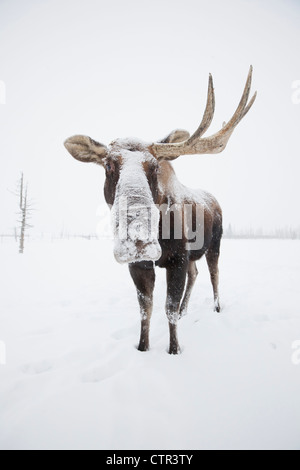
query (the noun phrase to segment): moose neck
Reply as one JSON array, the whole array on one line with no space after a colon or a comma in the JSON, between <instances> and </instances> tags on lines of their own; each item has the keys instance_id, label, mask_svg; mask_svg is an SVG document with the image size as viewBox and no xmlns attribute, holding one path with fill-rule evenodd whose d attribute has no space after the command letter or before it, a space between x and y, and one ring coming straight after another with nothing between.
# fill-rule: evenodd
<instances>
[{"instance_id":1,"label":"moose neck","mask_svg":"<svg viewBox=\"0 0 300 470\"><path fill-rule=\"evenodd\" d=\"M158 204L164 204L166 201L174 203L181 202L179 199L179 195L181 194L183 186L178 179L176 175L173 167L171 163L167 161L160 161L160 169L158 175L158 187L159 193L158 200Z\"/></svg>"}]
</instances>

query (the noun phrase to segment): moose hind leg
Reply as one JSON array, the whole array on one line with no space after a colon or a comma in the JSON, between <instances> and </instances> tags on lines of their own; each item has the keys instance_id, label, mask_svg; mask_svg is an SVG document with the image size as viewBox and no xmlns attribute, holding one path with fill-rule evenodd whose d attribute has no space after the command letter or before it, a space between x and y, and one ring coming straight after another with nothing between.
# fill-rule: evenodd
<instances>
[{"instance_id":1,"label":"moose hind leg","mask_svg":"<svg viewBox=\"0 0 300 470\"><path fill-rule=\"evenodd\" d=\"M129 265L129 270L137 290L137 295L139 303L141 316L141 332L138 350L144 352L149 350L149 341L150 321L152 313L153 303L153 293L155 282L155 271L152 263L150 263L151 267L146 263L137 263Z\"/></svg>"},{"instance_id":2,"label":"moose hind leg","mask_svg":"<svg viewBox=\"0 0 300 470\"><path fill-rule=\"evenodd\" d=\"M178 341L177 330L177 325L179 317L179 313L180 305L184 290L186 280L187 266L173 266L167 268L167 292L166 311L167 317L169 321L170 337L170 341L169 354L176 354L180 353L180 349Z\"/></svg>"},{"instance_id":3,"label":"moose hind leg","mask_svg":"<svg viewBox=\"0 0 300 470\"><path fill-rule=\"evenodd\" d=\"M188 277L186 289L185 294L180 307L180 313L179 317L181 318L182 316L186 315L190 298L198 273L197 267L195 261L190 261L188 269Z\"/></svg>"},{"instance_id":4,"label":"moose hind leg","mask_svg":"<svg viewBox=\"0 0 300 470\"><path fill-rule=\"evenodd\" d=\"M209 270L213 289L214 299L214 311L219 312L220 312L219 291L218 286L219 288L219 270L218 266L219 254L219 248L213 247L215 248L210 248L206 254L206 257Z\"/></svg>"}]
</instances>

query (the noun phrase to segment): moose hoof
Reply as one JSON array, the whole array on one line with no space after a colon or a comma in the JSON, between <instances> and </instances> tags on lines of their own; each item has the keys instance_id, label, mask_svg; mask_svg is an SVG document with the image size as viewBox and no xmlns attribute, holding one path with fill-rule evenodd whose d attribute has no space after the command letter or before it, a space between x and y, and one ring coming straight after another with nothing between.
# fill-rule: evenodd
<instances>
[{"instance_id":1,"label":"moose hoof","mask_svg":"<svg viewBox=\"0 0 300 470\"><path fill-rule=\"evenodd\" d=\"M140 343L138 347L138 351L142 352L146 352L149 351L149 345L148 345L144 343Z\"/></svg>"},{"instance_id":2,"label":"moose hoof","mask_svg":"<svg viewBox=\"0 0 300 470\"><path fill-rule=\"evenodd\" d=\"M179 345L171 345L169 350L169 354L172 355L176 355L180 354L181 351Z\"/></svg>"},{"instance_id":3,"label":"moose hoof","mask_svg":"<svg viewBox=\"0 0 300 470\"><path fill-rule=\"evenodd\" d=\"M218 313L221 311L219 300L220 299L216 298L214 304L214 311Z\"/></svg>"}]
</instances>

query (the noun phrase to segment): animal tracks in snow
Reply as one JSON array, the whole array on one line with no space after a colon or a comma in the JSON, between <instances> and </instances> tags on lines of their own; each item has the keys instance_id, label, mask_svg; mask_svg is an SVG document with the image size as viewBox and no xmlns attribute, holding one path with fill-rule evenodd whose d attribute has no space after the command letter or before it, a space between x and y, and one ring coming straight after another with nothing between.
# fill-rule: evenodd
<instances>
[{"instance_id":1,"label":"animal tracks in snow","mask_svg":"<svg viewBox=\"0 0 300 470\"><path fill-rule=\"evenodd\" d=\"M137 329L136 325L133 326L128 328L125 328L118 330L111 334L112 338L119 340L127 339L129 337L133 335L136 335Z\"/></svg>"},{"instance_id":2,"label":"animal tracks in snow","mask_svg":"<svg viewBox=\"0 0 300 470\"><path fill-rule=\"evenodd\" d=\"M45 373L50 371L54 368L52 362L45 360L39 362L26 364L22 366L21 365L21 370L24 374L29 375L37 375Z\"/></svg>"},{"instance_id":3,"label":"animal tracks in snow","mask_svg":"<svg viewBox=\"0 0 300 470\"><path fill-rule=\"evenodd\" d=\"M118 353L113 356L109 358L105 355L104 356L102 364L97 361L94 366L90 367L87 371L82 374L81 379L83 383L96 383L101 382L105 380L110 379L121 373L124 373L128 364L123 355Z\"/></svg>"}]
</instances>

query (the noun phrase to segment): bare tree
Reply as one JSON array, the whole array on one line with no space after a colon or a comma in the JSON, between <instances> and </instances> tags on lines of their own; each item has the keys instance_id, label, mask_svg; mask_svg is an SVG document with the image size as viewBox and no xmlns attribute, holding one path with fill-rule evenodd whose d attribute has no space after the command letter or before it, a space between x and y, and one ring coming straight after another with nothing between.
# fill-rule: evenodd
<instances>
[{"instance_id":1,"label":"bare tree","mask_svg":"<svg viewBox=\"0 0 300 470\"><path fill-rule=\"evenodd\" d=\"M18 193L20 214L21 218L18 222L20 223L19 251L20 255L24 253L25 239L26 229L33 227L27 223L30 218L30 215L32 211L31 205L28 201L28 185L24 183L24 175L25 174L21 173L21 177L19 183L19 188Z\"/></svg>"}]
</instances>

